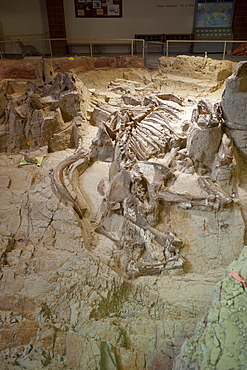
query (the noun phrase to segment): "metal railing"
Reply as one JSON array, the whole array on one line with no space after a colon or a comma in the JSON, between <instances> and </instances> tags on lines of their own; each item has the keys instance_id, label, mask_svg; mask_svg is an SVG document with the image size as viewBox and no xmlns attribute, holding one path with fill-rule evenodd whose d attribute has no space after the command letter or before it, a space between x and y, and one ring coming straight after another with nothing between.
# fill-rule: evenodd
<instances>
[{"instance_id":1,"label":"metal railing","mask_svg":"<svg viewBox=\"0 0 247 370\"><path fill-rule=\"evenodd\" d=\"M105 39L95 38L52 38L35 38L34 35L26 35L26 37L16 35L8 36L8 37L0 35L0 52L2 57L17 59L23 57L22 52L17 41L21 41L25 46L30 45L34 46L38 53L50 57L79 56L83 55L93 57L107 55L137 55L144 59L145 41L138 39L115 39L109 38Z\"/></svg>"},{"instance_id":2,"label":"metal railing","mask_svg":"<svg viewBox=\"0 0 247 370\"><path fill-rule=\"evenodd\" d=\"M20 41L26 45L31 45L35 47L40 54L44 54L46 49L48 51L47 44L46 46L49 35L49 31L41 34L26 34L4 35L0 35L0 58L18 59L22 57L22 53L20 48L18 45L18 41Z\"/></svg>"},{"instance_id":3,"label":"metal railing","mask_svg":"<svg viewBox=\"0 0 247 370\"><path fill-rule=\"evenodd\" d=\"M235 56L243 56L247 57L247 40L240 41L228 40L183 40L185 41L177 40L166 40L166 56L169 56L169 53L172 53L172 48L175 46L185 46L185 45L189 46L188 51L195 54L198 53L221 54L224 61L228 55ZM239 46L242 44L245 44L245 52L241 53Z\"/></svg>"},{"instance_id":4,"label":"metal railing","mask_svg":"<svg viewBox=\"0 0 247 370\"><path fill-rule=\"evenodd\" d=\"M16 35L7 35L9 36L0 35L0 58L20 59L24 56L17 42L19 40L25 45L30 45L34 46L38 54L48 57L61 57L88 56L93 57L106 56L129 55L136 55L144 59L146 66L156 68L158 63L158 58L163 55L168 57L180 55L201 56L207 56L216 59L236 61L247 60L247 40L238 41L228 40L166 40L165 42L153 41L146 41L143 39L116 39L110 38L106 39L96 38L47 38L47 33L42 34Z\"/></svg>"},{"instance_id":5,"label":"metal railing","mask_svg":"<svg viewBox=\"0 0 247 370\"><path fill-rule=\"evenodd\" d=\"M236 41L230 40L166 40L166 42L147 41L145 44L145 64L148 66L153 67L157 66L157 59L161 56L171 57L179 55L198 56L211 57L209 58L223 60L225 59L233 61L238 62L242 60L247 60L247 40L240 40Z\"/></svg>"}]
</instances>

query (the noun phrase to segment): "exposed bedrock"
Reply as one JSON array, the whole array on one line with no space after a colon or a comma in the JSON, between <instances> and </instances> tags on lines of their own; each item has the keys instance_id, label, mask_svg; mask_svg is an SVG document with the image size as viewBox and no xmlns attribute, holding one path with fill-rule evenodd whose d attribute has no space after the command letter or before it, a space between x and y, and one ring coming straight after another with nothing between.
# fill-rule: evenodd
<instances>
[{"instance_id":1,"label":"exposed bedrock","mask_svg":"<svg viewBox=\"0 0 247 370\"><path fill-rule=\"evenodd\" d=\"M17 152L28 149L28 142L33 150L46 145L48 146L48 151L52 152L78 146L81 131L85 129L87 118L87 110L90 104L90 93L84 85L77 77L71 73L53 75L53 68L49 74L49 63L43 63L37 70L38 81L26 82L25 91L22 95L16 94L14 90L11 94L8 90L9 84L4 85L1 91L3 97L1 105L0 132L0 152Z\"/></svg>"},{"instance_id":2,"label":"exposed bedrock","mask_svg":"<svg viewBox=\"0 0 247 370\"><path fill-rule=\"evenodd\" d=\"M246 146L247 134L247 62L240 62L235 68L234 72L226 81L225 90L223 94L221 104L223 112L224 121L224 128L228 135L232 138L235 145L239 153L244 159L246 162L247 156L247 150Z\"/></svg>"},{"instance_id":3,"label":"exposed bedrock","mask_svg":"<svg viewBox=\"0 0 247 370\"><path fill-rule=\"evenodd\" d=\"M233 66L232 62L226 60L222 61L210 59L211 58L195 57L191 57L182 55L175 57L163 57L159 58L159 70L164 73L167 73L183 75L192 78L196 78L200 79L204 77L212 82L219 81L224 82L226 78L230 76L233 70Z\"/></svg>"},{"instance_id":4,"label":"exposed bedrock","mask_svg":"<svg viewBox=\"0 0 247 370\"><path fill-rule=\"evenodd\" d=\"M64 58L55 58L51 59L51 63L55 73L61 72L62 73L66 73L73 69L84 72L89 70L93 70L97 68L144 68L144 64L143 59L135 56L130 56L107 57L93 58L84 56L76 57L72 59ZM12 60L0 59L0 80L7 79L35 79L37 76L37 65L40 61L34 58L32 61L32 59L27 61L21 60Z\"/></svg>"},{"instance_id":5,"label":"exposed bedrock","mask_svg":"<svg viewBox=\"0 0 247 370\"><path fill-rule=\"evenodd\" d=\"M218 370L222 369L227 370L231 369L242 370L246 369L247 357L245 340L247 328L247 312L246 308L247 302L247 298L246 289L243 284L230 275L232 271L236 272L241 277L247 277L247 247L245 246L238 259L231 263L226 272L224 279L215 286L213 297L212 306L208 312L197 325L194 335L183 344L180 356L176 359L173 370Z\"/></svg>"},{"instance_id":6,"label":"exposed bedrock","mask_svg":"<svg viewBox=\"0 0 247 370\"><path fill-rule=\"evenodd\" d=\"M31 369L61 370L65 369L150 370L171 369L173 360L179 352L185 339L191 337L197 322L209 310L213 286L223 278L225 269L233 259L237 259L246 242L246 167L238 155L234 141L226 131L220 105L211 103L207 92L197 100L198 91L190 98L167 92L165 72L157 71L153 74L140 69L110 72L110 81L103 80L98 91L95 83L90 83L93 73L55 72L50 64L42 64L36 72L37 80L20 85L14 81L5 81L2 85L0 112L0 122L7 143L2 139L2 150L0 158L0 180L1 196L0 219L0 365L2 370ZM245 302L242 287L227 275L218 291L213 308L221 308L208 314L196 333L196 339L184 345L182 361L193 370L193 364L222 365L218 370L225 369L231 333L236 334L236 342L241 348L240 337L245 324L241 325L242 306ZM196 76L203 63L208 64L203 71L210 73L210 67L215 84L224 83L219 76L219 63L205 60L185 57L188 69L197 64ZM246 277L246 252L232 268ZM107 73L105 69L96 71L98 80ZM37 167L36 157L43 158L42 166ZM238 364L242 365L242 352L235 352L239 355ZM176 76L176 80L180 85L181 76ZM29 164L23 165L23 155ZM181 65L183 58L179 57L177 63ZM209 342L213 336L212 352ZM106 59L97 61L103 66Z\"/></svg>"},{"instance_id":7,"label":"exposed bedrock","mask_svg":"<svg viewBox=\"0 0 247 370\"><path fill-rule=\"evenodd\" d=\"M186 146L189 154L193 160L198 172L202 174L211 173L214 171L216 165L219 148L222 138L222 121L217 104L213 107L212 103L205 99L201 99L192 114L192 123L187 133L187 142Z\"/></svg>"}]
</instances>

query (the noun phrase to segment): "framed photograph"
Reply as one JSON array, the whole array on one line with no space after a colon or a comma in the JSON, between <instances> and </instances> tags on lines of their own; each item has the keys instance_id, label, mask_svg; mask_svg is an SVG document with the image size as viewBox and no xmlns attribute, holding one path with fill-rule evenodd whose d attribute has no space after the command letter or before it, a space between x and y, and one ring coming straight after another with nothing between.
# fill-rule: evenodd
<instances>
[{"instance_id":1,"label":"framed photograph","mask_svg":"<svg viewBox=\"0 0 247 370\"><path fill-rule=\"evenodd\" d=\"M98 16L100 15L103 15L104 13L103 14L103 9L98 9L97 8L96 13Z\"/></svg>"},{"instance_id":2,"label":"framed photograph","mask_svg":"<svg viewBox=\"0 0 247 370\"><path fill-rule=\"evenodd\" d=\"M107 5L112 4L113 4L113 0L106 0L106 4L109 4Z\"/></svg>"},{"instance_id":3,"label":"framed photograph","mask_svg":"<svg viewBox=\"0 0 247 370\"><path fill-rule=\"evenodd\" d=\"M101 8L101 1L93 1L93 8L96 9Z\"/></svg>"},{"instance_id":4,"label":"framed photograph","mask_svg":"<svg viewBox=\"0 0 247 370\"><path fill-rule=\"evenodd\" d=\"M91 13L93 8L93 6L91 2L89 4L89 2L85 4L84 7L84 11L87 12Z\"/></svg>"},{"instance_id":5,"label":"framed photograph","mask_svg":"<svg viewBox=\"0 0 247 370\"><path fill-rule=\"evenodd\" d=\"M112 5L108 5L107 9L108 11L108 16L119 16L119 5L113 4Z\"/></svg>"}]
</instances>

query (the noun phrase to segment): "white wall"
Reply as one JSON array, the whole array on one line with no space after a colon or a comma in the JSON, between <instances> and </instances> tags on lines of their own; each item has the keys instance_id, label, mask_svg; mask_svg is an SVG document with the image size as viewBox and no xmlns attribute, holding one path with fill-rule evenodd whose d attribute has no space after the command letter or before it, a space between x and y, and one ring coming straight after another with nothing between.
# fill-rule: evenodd
<instances>
[{"instance_id":1,"label":"white wall","mask_svg":"<svg viewBox=\"0 0 247 370\"><path fill-rule=\"evenodd\" d=\"M75 18L74 0L64 0L65 17L67 37L72 38L134 38L135 34L148 34L191 33L193 29L194 10L195 0L122 0L123 4L123 18L103 18ZM8 35L41 34L49 30L46 11L46 0L0 0L0 35ZM8 47L12 47L14 53L18 47L14 42L13 45L9 44Z\"/></svg>"},{"instance_id":2,"label":"white wall","mask_svg":"<svg viewBox=\"0 0 247 370\"><path fill-rule=\"evenodd\" d=\"M0 0L0 21L1 25L0 32L5 35L24 34L33 34L40 33L40 34L49 30L48 25L46 21L46 13L45 0Z\"/></svg>"},{"instance_id":3,"label":"white wall","mask_svg":"<svg viewBox=\"0 0 247 370\"><path fill-rule=\"evenodd\" d=\"M0 35L3 35L5 41L9 41L16 40L17 38L26 40L26 37L20 35L35 34L41 34L45 32L49 31L46 8L46 0L0 0ZM7 43L4 48L4 53L19 53L20 50L17 44L13 43ZM41 47L41 43L32 42L39 50ZM19 35L17 36L9 36L11 35Z\"/></svg>"},{"instance_id":4,"label":"white wall","mask_svg":"<svg viewBox=\"0 0 247 370\"><path fill-rule=\"evenodd\" d=\"M195 0L122 0L123 4L123 17L114 19L106 18L104 19L100 18L96 19L92 18L75 18L74 0L64 0L65 19L68 38L134 38L135 34L152 34L192 33L194 17Z\"/></svg>"}]
</instances>

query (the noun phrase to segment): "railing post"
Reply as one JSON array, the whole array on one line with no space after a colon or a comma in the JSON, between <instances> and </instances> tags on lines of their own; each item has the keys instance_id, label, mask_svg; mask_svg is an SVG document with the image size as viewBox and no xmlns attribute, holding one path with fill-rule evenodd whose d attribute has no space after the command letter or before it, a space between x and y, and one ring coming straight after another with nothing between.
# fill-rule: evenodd
<instances>
[{"instance_id":1,"label":"railing post","mask_svg":"<svg viewBox=\"0 0 247 370\"><path fill-rule=\"evenodd\" d=\"M225 59L226 47L226 43L228 42L224 41L224 45L223 54L223 61Z\"/></svg>"},{"instance_id":2,"label":"railing post","mask_svg":"<svg viewBox=\"0 0 247 370\"><path fill-rule=\"evenodd\" d=\"M168 48L169 46L168 45L169 41L167 39L166 42L166 57L170 56L169 55Z\"/></svg>"},{"instance_id":3,"label":"railing post","mask_svg":"<svg viewBox=\"0 0 247 370\"><path fill-rule=\"evenodd\" d=\"M93 57L93 47L91 39L90 42L90 56Z\"/></svg>"},{"instance_id":4,"label":"railing post","mask_svg":"<svg viewBox=\"0 0 247 370\"><path fill-rule=\"evenodd\" d=\"M148 45L148 41L144 40L144 62L146 66L147 60L147 53Z\"/></svg>"},{"instance_id":5,"label":"railing post","mask_svg":"<svg viewBox=\"0 0 247 370\"><path fill-rule=\"evenodd\" d=\"M133 56L134 51L133 40L132 38L131 43L131 55Z\"/></svg>"},{"instance_id":6,"label":"railing post","mask_svg":"<svg viewBox=\"0 0 247 370\"><path fill-rule=\"evenodd\" d=\"M53 58L52 49L51 43L51 39L49 39L49 45L51 58Z\"/></svg>"},{"instance_id":7,"label":"railing post","mask_svg":"<svg viewBox=\"0 0 247 370\"><path fill-rule=\"evenodd\" d=\"M142 39L142 58L144 61L145 57L145 40Z\"/></svg>"}]
</instances>

